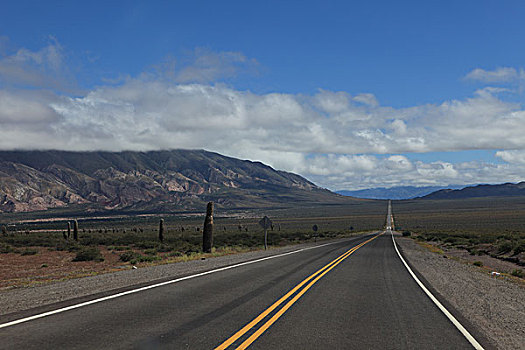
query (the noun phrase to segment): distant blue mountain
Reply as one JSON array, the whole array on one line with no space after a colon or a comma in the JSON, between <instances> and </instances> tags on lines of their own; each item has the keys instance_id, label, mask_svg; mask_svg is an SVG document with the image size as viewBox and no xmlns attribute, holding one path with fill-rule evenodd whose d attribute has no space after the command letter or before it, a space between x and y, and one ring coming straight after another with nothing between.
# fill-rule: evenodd
<instances>
[{"instance_id":1,"label":"distant blue mountain","mask_svg":"<svg viewBox=\"0 0 525 350\"><path fill-rule=\"evenodd\" d=\"M444 189L424 196L423 199L457 199L481 197L498 197L521 196L525 196L525 182L521 182L519 183L508 183L492 185L486 184L481 184L479 185L466 187L460 190Z\"/></svg>"},{"instance_id":2,"label":"distant blue mountain","mask_svg":"<svg viewBox=\"0 0 525 350\"><path fill-rule=\"evenodd\" d=\"M409 186L401 186L389 188L375 188L352 191L343 190L339 191L335 192L345 196L350 196L359 198L376 199L391 199L395 200L408 199L425 196L436 191L444 189L460 189L466 186L458 185L450 185L448 186L425 186L421 187Z\"/></svg>"}]
</instances>

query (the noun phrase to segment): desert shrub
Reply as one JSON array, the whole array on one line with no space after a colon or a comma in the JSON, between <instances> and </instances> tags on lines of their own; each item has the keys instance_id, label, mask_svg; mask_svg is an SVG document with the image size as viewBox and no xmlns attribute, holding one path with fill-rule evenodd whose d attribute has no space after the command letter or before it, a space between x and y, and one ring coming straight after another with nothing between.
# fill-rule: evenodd
<instances>
[{"instance_id":1,"label":"desert shrub","mask_svg":"<svg viewBox=\"0 0 525 350\"><path fill-rule=\"evenodd\" d=\"M447 243L451 243L452 244L456 243L457 239L456 237L447 237L443 242Z\"/></svg>"},{"instance_id":2,"label":"desert shrub","mask_svg":"<svg viewBox=\"0 0 525 350\"><path fill-rule=\"evenodd\" d=\"M96 247L90 247L86 248L83 248L77 251L76 255L73 261L77 262L80 261L95 261L99 262L104 261L104 259L100 252L100 250Z\"/></svg>"},{"instance_id":3,"label":"desert shrub","mask_svg":"<svg viewBox=\"0 0 525 350\"><path fill-rule=\"evenodd\" d=\"M411 236L411 232L407 230L406 230L402 232L402 236L406 237Z\"/></svg>"},{"instance_id":4,"label":"desert shrub","mask_svg":"<svg viewBox=\"0 0 525 350\"><path fill-rule=\"evenodd\" d=\"M525 275L522 269L515 269L511 272L511 276L512 275L516 277L523 278L525 277Z\"/></svg>"},{"instance_id":5,"label":"desert shrub","mask_svg":"<svg viewBox=\"0 0 525 350\"><path fill-rule=\"evenodd\" d=\"M484 266L482 265L484 264L480 261L475 261L474 260L473 265L480 267Z\"/></svg>"},{"instance_id":6,"label":"desert shrub","mask_svg":"<svg viewBox=\"0 0 525 350\"><path fill-rule=\"evenodd\" d=\"M468 248L470 249L466 249L469 251L470 255L472 255L481 256L486 254L486 251L478 249L472 248Z\"/></svg>"},{"instance_id":7,"label":"desert shrub","mask_svg":"<svg viewBox=\"0 0 525 350\"><path fill-rule=\"evenodd\" d=\"M129 262L136 259L141 256L139 253L131 251L127 251L121 254L120 255L120 260L124 262Z\"/></svg>"},{"instance_id":8,"label":"desert shrub","mask_svg":"<svg viewBox=\"0 0 525 350\"><path fill-rule=\"evenodd\" d=\"M156 247L158 243L153 241L142 241L134 244L136 248L147 249L152 249Z\"/></svg>"},{"instance_id":9,"label":"desert shrub","mask_svg":"<svg viewBox=\"0 0 525 350\"><path fill-rule=\"evenodd\" d=\"M56 243L56 244L54 248L57 251L62 251L75 252L81 249L81 246L77 243L73 241L63 241Z\"/></svg>"},{"instance_id":10,"label":"desert shrub","mask_svg":"<svg viewBox=\"0 0 525 350\"><path fill-rule=\"evenodd\" d=\"M514 255L522 253L520 252L525 252L525 241L523 240L521 241L520 241L514 249Z\"/></svg>"},{"instance_id":11,"label":"desert shrub","mask_svg":"<svg viewBox=\"0 0 525 350\"><path fill-rule=\"evenodd\" d=\"M151 262L161 260L161 257L157 256L139 256L136 260L139 262Z\"/></svg>"},{"instance_id":12,"label":"desert shrub","mask_svg":"<svg viewBox=\"0 0 525 350\"><path fill-rule=\"evenodd\" d=\"M191 248L185 251L186 256L187 255L191 255L199 252L199 249L197 248Z\"/></svg>"},{"instance_id":13,"label":"desert shrub","mask_svg":"<svg viewBox=\"0 0 525 350\"><path fill-rule=\"evenodd\" d=\"M163 244L159 245L158 245L156 249L157 252L171 252L173 249L173 247L169 245Z\"/></svg>"},{"instance_id":14,"label":"desert shrub","mask_svg":"<svg viewBox=\"0 0 525 350\"><path fill-rule=\"evenodd\" d=\"M73 243L74 244L69 244L67 247L68 252L77 252L83 249L85 249L86 248L82 248L80 245Z\"/></svg>"},{"instance_id":15,"label":"desert shrub","mask_svg":"<svg viewBox=\"0 0 525 350\"><path fill-rule=\"evenodd\" d=\"M38 253L38 249L30 248L28 248L24 250L21 253L22 256L32 255L36 255Z\"/></svg>"},{"instance_id":16,"label":"desert shrub","mask_svg":"<svg viewBox=\"0 0 525 350\"><path fill-rule=\"evenodd\" d=\"M0 253L4 254L9 253L15 252L15 250L11 245L4 243L0 243Z\"/></svg>"},{"instance_id":17,"label":"desert shrub","mask_svg":"<svg viewBox=\"0 0 525 350\"><path fill-rule=\"evenodd\" d=\"M157 255L157 250L155 249L146 249L144 252L146 255L153 256Z\"/></svg>"},{"instance_id":18,"label":"desert shrub","mask_svg":"<svg viewBox=\"0 0 525 350\"><path fill-rule=\"evenodd\" d=\"M499 244L498 245L498 250L499 254L503 254L508 253L514 248L514 245L509 241L505 241Z\"/></svg>"}]
</instances>

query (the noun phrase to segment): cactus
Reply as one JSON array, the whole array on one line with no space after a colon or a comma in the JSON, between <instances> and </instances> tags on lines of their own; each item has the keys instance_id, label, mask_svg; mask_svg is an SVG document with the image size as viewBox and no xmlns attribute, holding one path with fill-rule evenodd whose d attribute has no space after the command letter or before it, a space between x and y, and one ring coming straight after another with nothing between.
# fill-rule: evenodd
<instances>
[{"instance_id":1,"label":"cactus","mask_svg":"<svg viewBox=\"0 0 525 350\"><path fill-rule=\"evenodd\" d=\"M77 241L78 241L78 230L79 232L78 221L76 220L74 220L73 235L74 240Z\"/></svg>"},{"instance_id":2,"label":"cactus","mask_svg":"<svg viewBox=\"0 0 525 350\"><path fill-rule=\"evenodd\" d=\"M3 236L8 236L8 231L6 226L4 226L6 225L2 226L2 230L1 228Z\"/></svg>"},{"instance_id":3,"label":"cactus","mask_svg":"<svg viewBox=\"0 0 525 350\"><path fill-rule=\"evenodd\" d=\"M204 223L203 236L203 251L207 253L210 253L212 249L213 243L213 202L209 202L207 205L207 209L206 216Z\"/></svg>"},{"instance_id":4,"label":"cactus","mask_svg":"<svg viewBox=\"0 0 525 350\"><path fill-rule=\"evenodd\" d=\"M66 241L68 238L66 232L67 231L62 231L63 237Z\"/></svg>"},{"instance_id":5,"label":"cactus","mask_svg":"<svg viewBox=\"0 0 525 350\"><path fill-rule=\"evenodd\" d=\"M164 219L160 219L159 228L159 238L160 242L163 242L164 238Z\"/></svg>"},{"instance_id":6,"label":"cactus","mask_svg":"<svg viewBox=\"0 0 525 350\"><path fill-rule=\"evenodd\" d=\"M71 236L71 224L68 220L67 225L67 238L69 239Z\"/></svg>"}]
</instances>

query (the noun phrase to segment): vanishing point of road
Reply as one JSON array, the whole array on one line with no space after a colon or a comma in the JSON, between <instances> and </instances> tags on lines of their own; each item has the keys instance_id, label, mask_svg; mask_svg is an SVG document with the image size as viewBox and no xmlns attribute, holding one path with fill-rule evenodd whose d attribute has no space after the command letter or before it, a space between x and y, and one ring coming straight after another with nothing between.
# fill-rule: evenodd
<instances>
[{"instance_id":1,"label":"vanishing point of road","mask_svg":"<svg viewBox=\"0 0 525 350\"><path fill-rule=\"evenodd\" d=\"M73 301L65 306L49 307L50 314L31 317L14 314L0 317L0 348L7 349L244 349L472 349L473 345L437 306L412 277L397 252L391 234L392 218L389 204L385 231L333 242L297 252L234 267L190 278L79 305Z\"/></svg>"}]
</instances>

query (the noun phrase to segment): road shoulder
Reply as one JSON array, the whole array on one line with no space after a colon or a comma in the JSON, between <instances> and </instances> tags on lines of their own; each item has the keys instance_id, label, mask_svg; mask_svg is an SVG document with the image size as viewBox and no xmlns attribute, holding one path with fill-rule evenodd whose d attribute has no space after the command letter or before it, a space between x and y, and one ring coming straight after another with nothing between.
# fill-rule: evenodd
<instances>
[{"instance_id":1,"label":"road shoulder","mask_svg":"<svg viewBox=\"0 0 525 350\"><path fill-rule=\"evenodd\" d=\"M409 262L430 285L440 295L469 322L475 327L498 349L525 349L525 288L500 278L494 278L473 266L467 265L452 259L447 259L442 255L428 251L409 238L396 237L396 241L402 250L404 256Z\"/></svg>"}]
</instances>

